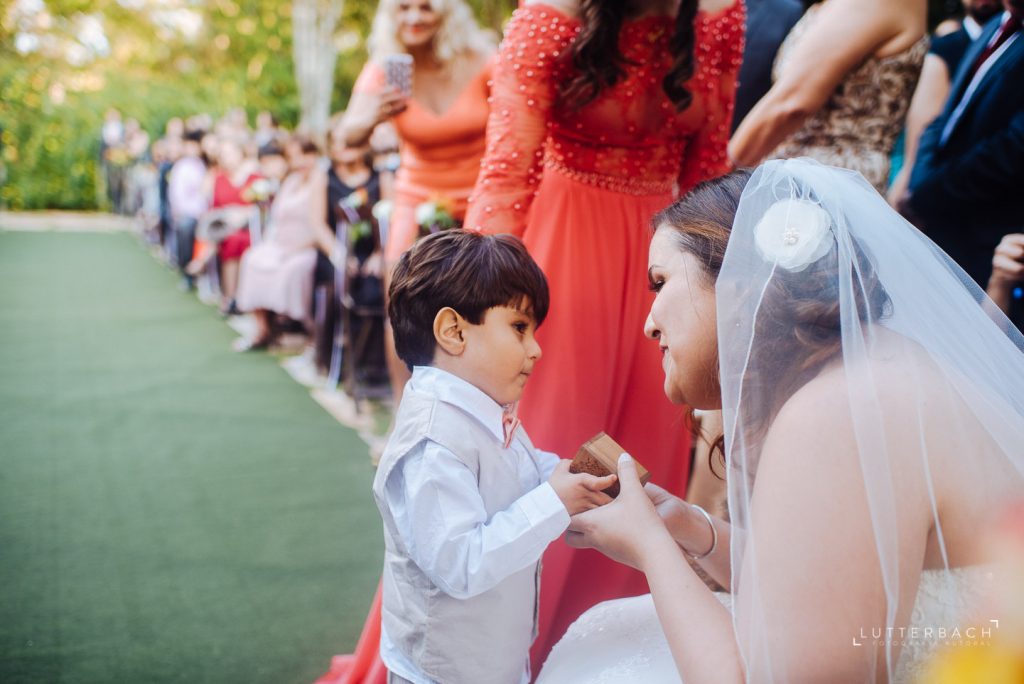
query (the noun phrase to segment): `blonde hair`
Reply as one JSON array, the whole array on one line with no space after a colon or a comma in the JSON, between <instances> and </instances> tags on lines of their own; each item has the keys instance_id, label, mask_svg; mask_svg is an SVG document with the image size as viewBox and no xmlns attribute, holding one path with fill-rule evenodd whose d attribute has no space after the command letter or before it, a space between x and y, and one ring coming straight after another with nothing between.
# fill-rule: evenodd
<instances>
[{"instance_id":1,"label":"blonde hair","mask_svg":"<svg viewBox=\"0 0 1024 684\"><path fill-rule=\"evenodd\" d=\"M455 59L468 53L486 54L494 49L496 42L493 32L480 28L466 0L430 0L431 8L440 15L440 26L433 41L434 57L444 65L448 65ZM397 10L400 0L380 0L368 41L370 60L378 61L389 55L404 53L408 51L398 38Z\"/></svg>"}]
</instances>

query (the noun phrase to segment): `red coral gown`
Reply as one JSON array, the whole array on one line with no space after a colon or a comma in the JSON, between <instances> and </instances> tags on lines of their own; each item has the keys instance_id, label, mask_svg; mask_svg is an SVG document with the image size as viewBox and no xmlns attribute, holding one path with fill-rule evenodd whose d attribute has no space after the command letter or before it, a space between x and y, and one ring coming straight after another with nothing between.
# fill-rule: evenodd
<instances>
[{"instance_id":1,"label":"red coral gown","mask_svg":"<svg viewBox=\"0 0 1024 684\"><path fill-rule=\"evenodd\" d=\"M682 408L669 403L663 392L664 378L658 348L641 332L652 301L646 278L651 217L698 183L729 171L726 149L743 46L744 10L740 1L716 14L699 13L695 22L695 72L687 87L694 97L689 107L678 113L660 85L672 64L670 45L675 17L651 16L625 22L619 38L626 74L619 82L579 109L558 101L558 85L571 73L564 57L580 29L580 22L543 3L519 8L509 24L495 70L486 151L465 226L489 232L519 234L549 279L551 311L537 334L544 354L526 387L519 414L536 445L570 459L581 444L599 431L606 431L650 470L654 481L682 496L686 489L689 439ZM534 671L571 622L598 601L648 592L644 576L591 550L578 551L559 543L551 546L544 557L538 637L533 650Z\"/></svg>"}]
</instances>

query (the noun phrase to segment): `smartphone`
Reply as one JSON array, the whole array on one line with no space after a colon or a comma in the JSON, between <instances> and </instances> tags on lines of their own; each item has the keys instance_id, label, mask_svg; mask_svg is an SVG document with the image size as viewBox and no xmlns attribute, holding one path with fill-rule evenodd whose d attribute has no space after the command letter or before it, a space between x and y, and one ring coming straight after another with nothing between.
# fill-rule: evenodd
<instances>
[{"instance_id":1,"label":"smartphone","mask_svg":"<svg viewBox=\"0 0 1024 684\"><path fill-rule=\"evenodd\" d=\"M413 64L413 59L411 55L407 54L396 54L385 57L383 65L385 72L385 80L387 85L395 87L406 98L411 97Z\"/></svg>"}]
</instances>

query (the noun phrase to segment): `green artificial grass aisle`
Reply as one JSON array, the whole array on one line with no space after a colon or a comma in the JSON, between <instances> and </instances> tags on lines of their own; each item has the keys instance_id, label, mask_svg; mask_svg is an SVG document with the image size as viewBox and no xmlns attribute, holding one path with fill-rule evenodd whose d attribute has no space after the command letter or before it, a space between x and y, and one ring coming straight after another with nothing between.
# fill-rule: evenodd
<instances>
[{"instance_id":1,"label":"green artificial grass aisle","mask_svg":"<svg viewBox=\"0 0 1024 684\"><path fill-rule=\"evenodd\" d=\"M229 352L233 333L212 310L177 290L177 277L158 263L128 234L0 233L0 682L19 682L310 682L328 667L331 654L352 650L376 584L382 559L381 527L370 489L373 474L365 447L353 432L337 424L268 355Z\"/></svg>"}]
</instances>

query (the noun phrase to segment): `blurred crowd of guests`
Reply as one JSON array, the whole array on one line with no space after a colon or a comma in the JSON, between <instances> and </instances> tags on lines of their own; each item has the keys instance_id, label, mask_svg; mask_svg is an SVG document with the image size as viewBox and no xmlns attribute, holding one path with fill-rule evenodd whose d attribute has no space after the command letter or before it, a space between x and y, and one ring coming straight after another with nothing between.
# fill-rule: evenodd
<instances>
[{"instance_id":1,"label":"blurred crowd of guests","mask_svg":"<svg viewBox=\"0 0 1024 684\"><path fill-rule=\"evenodd\" d=\"M109 204L119 213L139 215L181 271L183 287L192 288L198 277L211 276L224 314L254 313L257 334L237 344L241 350L271 345L283 319L314 329L317 288L332 282L339 268L347 280L371 279L374 305L380 309L390 267L423 231L462 224L473 192L487 200L489 183L499 184L486 134L493 107L497 38L476 24L468 7L460 1L400 3L382 0L369 41L370 56L356 84L347 113L335 115L322 151L313 140L283 132L270 112L260 112L251 130L244 110L234 108L217 121L206 115L170 120L163 135L154 142L135 120L109 110L101 131L101 162ZM1017 188L1024 177L1024 92L1018 87L1024 66L1024 40L1019 39L1024 0L953 0L949 18L928 35L925 0L874 3L869 10L849 1L747 0L745 40L727 139L728 163L748 167L768 158L806 156L861 172L898 209L949 253L1018 324L1024 268L1024 211ZM398 395L407 373L389 352L391 383ZM363 241L339 246L337 225L352 225ZM404 82L391 60L396 53L412 57ZM496 219L478 209L471 221L484 225ZM359 196L362 205L342 211L342 199ZM533 195L516 204L525 222ZM325 308L334 309L336 288ZM524 187L541 179L523 177Z\"/></svg>"},{"instance_id":2,"label":"blurred crowd of guests","mask_svg":"<svg viewBox=\"0 0 1024 684\"><path fill-rule=\"evenodd\" d=\"M243 110L235 108L216 121L204 114L169 120L162 136L152 142L130 121L121 126L119 112L109 111L104 127L104 163L112 207L136 216L145 234L180 275L181 290L198 290L201 298L216 302L223 316L251 314L255 330L235 341L236 351L270 348L285 331L309 335L308 356L320 376L334 369L336 382L341 380L340 358L345 345L358 338L360 364L346 369L372 387L386 386L383 356L382 240L388 224L390 187L397 158L397 141L385 127L362 145L347 145L340 129L341 114L334 117L323 146L308 136L284 131L269 112L260 112L252 129Z\"/></svg>"}]
</instances>

